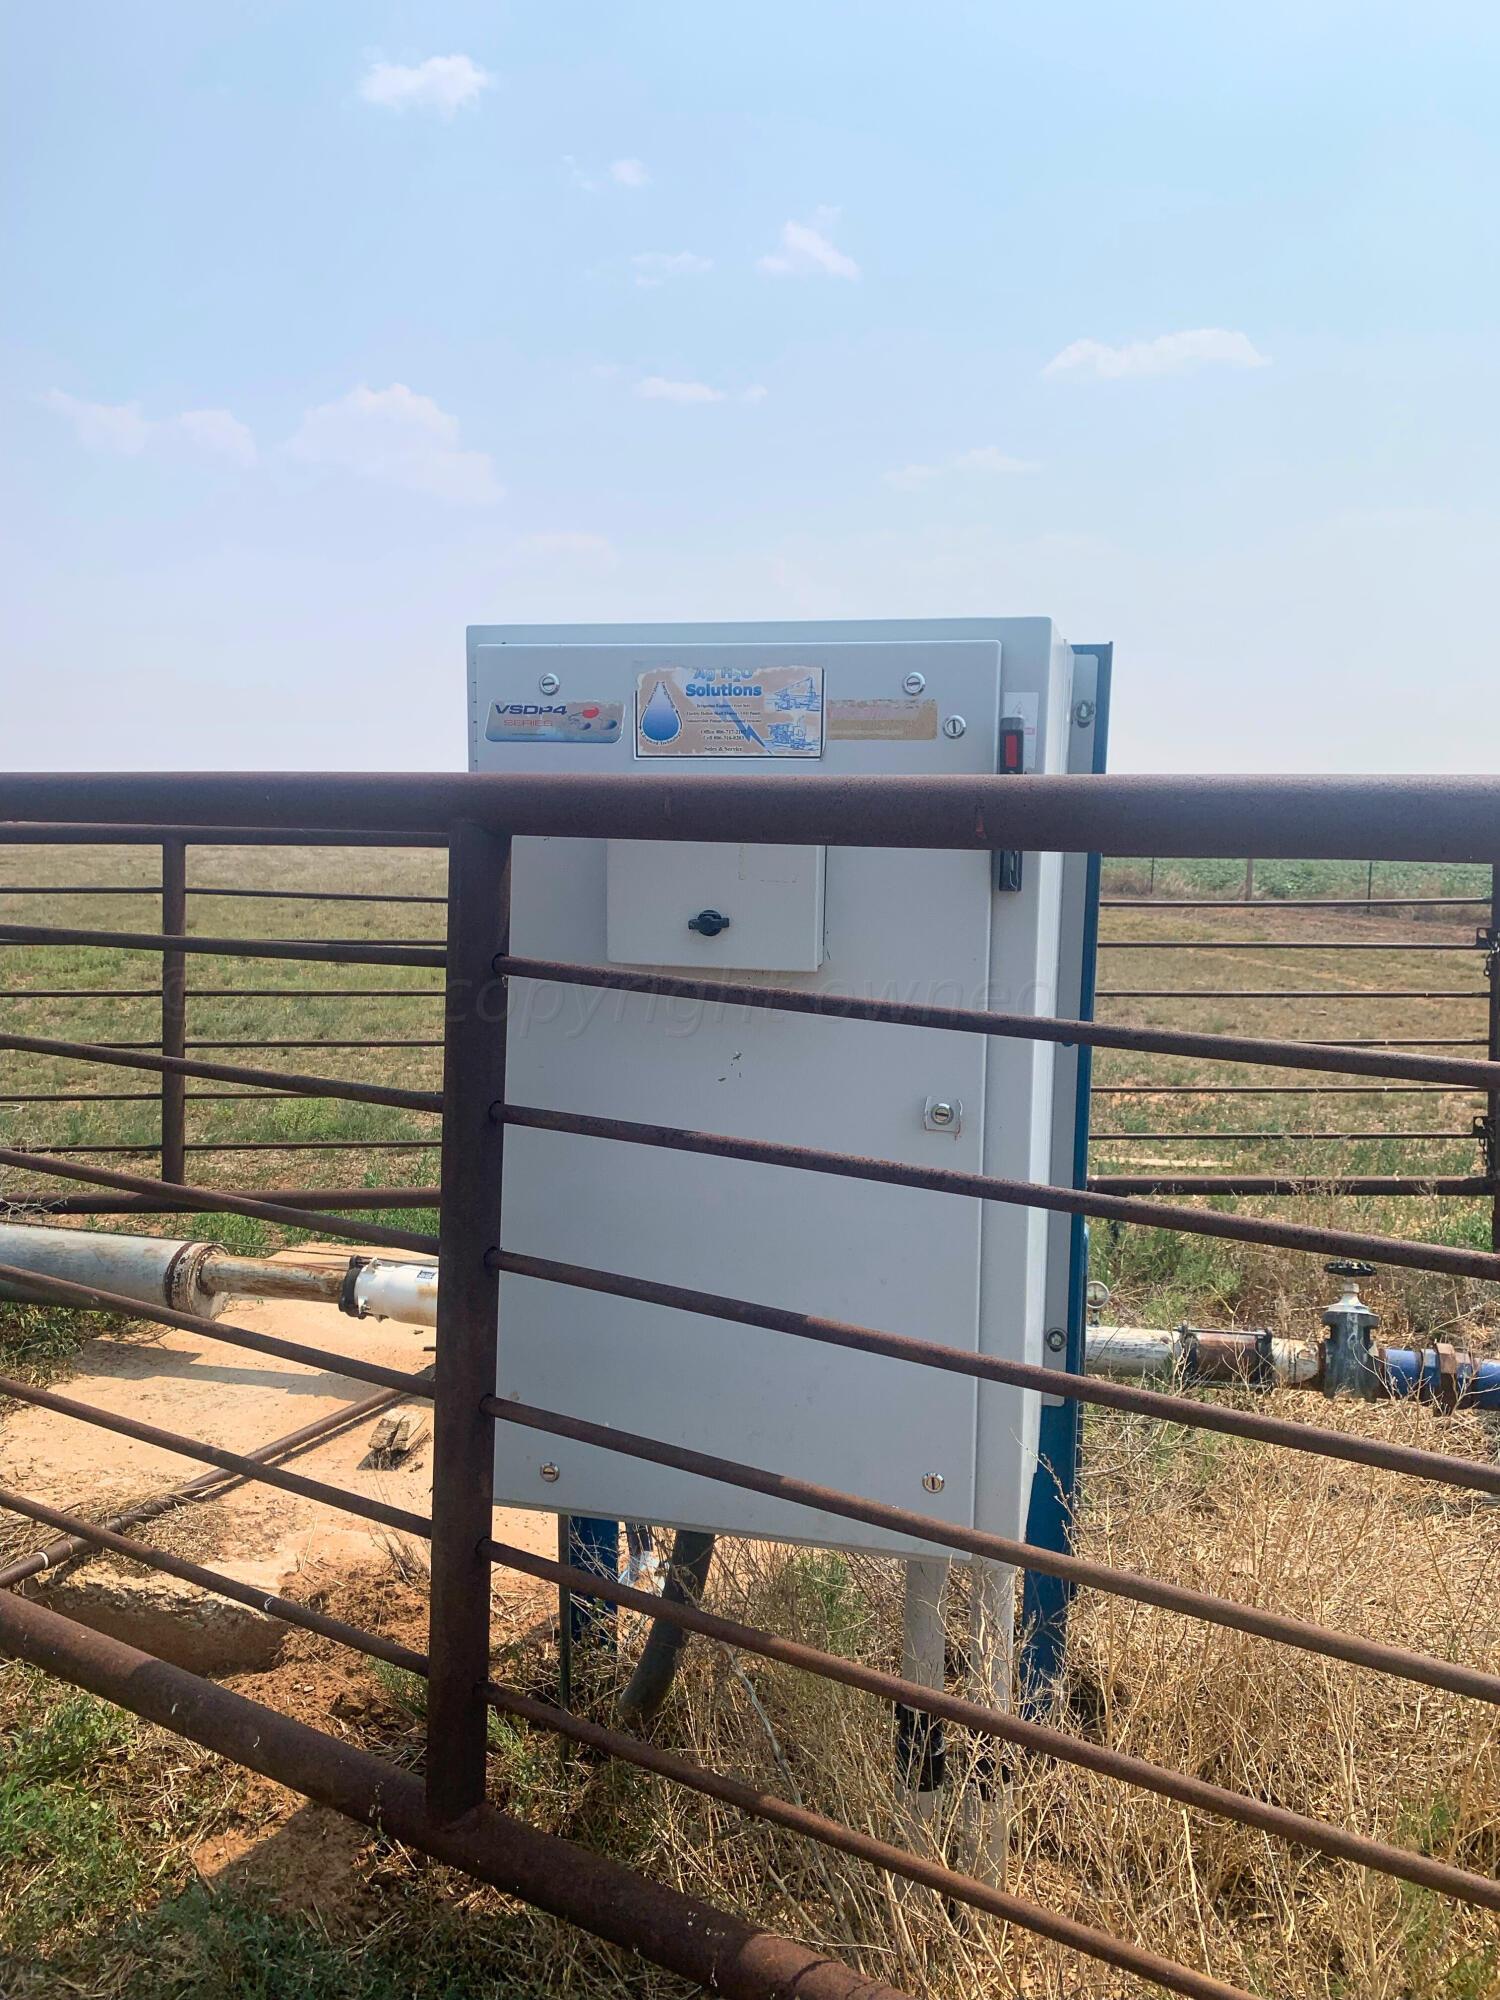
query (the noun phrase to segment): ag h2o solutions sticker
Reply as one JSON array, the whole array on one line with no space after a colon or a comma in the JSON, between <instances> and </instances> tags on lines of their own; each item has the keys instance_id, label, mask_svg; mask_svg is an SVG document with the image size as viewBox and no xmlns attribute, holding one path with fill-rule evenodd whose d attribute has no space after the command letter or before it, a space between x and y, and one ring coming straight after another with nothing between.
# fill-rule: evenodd
<instances>
[{"instance_id":1,"label":"ag h2o solutions sticker","mask_svg":"<svg viewBox=\"0 0 1500 2000\"><path fill-rule=\"evenodd\" d=\"M819 667L779 667L725 673L665 665L644 670L637 679L635 754L638 758L775 757L820 757L823 743L823 670Z\"/></svg>"}]
</instances>

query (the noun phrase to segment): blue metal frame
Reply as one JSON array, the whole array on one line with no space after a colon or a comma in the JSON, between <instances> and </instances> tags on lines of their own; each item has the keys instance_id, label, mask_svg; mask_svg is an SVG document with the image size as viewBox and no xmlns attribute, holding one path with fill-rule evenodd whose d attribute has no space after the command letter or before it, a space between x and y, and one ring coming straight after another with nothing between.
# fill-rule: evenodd
<instances>
[{"instance_id":1,"label":"blue metal frame","mask_svg":"<svg viewBox=\"0 0 1500 2000\"><path fill-rule=\"evenodd\" d=\"M1061 1552L1070 1550L1079 1479L1081 1408L1075 1401L1064 1401L1041 1408L1038 1457L1028 1514L1026 1539L1041 1547ZM1028 1571L1024 1574L1022 1612L1023 1641L1020 1680L1023 1704L1044 1703L1062 1667L1072 1586L1062 1580ZM1070 1229L1066 1366L1071 1372L1084 1372L1089 1233L1086 1219L1074 1217ZM1089 855L1086 863L1079 1018L1092 1019L1095 1003L1101 856ZM1091 1048L1079 1048L1071 1184L1082 1188L1087 1180L1090 1122ZM1092 747L1095 774L1106 769L1112 659L1112 644L1075 647L1094 656L1098 664Z\"/></svg>"}]
</instances>

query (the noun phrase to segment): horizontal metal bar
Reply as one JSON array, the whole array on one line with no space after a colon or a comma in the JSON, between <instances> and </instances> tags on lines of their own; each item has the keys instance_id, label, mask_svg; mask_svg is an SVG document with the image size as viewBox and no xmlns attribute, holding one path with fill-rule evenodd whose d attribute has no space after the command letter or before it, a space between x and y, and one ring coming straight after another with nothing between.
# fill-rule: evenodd
<instances>
[{"instance_id":1,"label":"horizontal metal bar","mask_svg":"<svg viewBox=\"0 0 1500 2000\"><path fill-rule=\"evenodd\" d=\"M1492 1193L1491 1183L1483 1176L1368 1176L1337 1174L1329 1177L1254 1175L1135 1174L1089 1176L1089 1189L1114 1194L1343 1196L1348 1195L1431 1196L1482 1196Z\"/></svg>"},{"instance_id":2,"label":"horizontal metal bar","mask_svg":"<svg viewBox=\"0 0 1500 2000\"><path fill-rule=\"evenodd\" d=\"M119 950L168 951L250 959L286 959L349 964L442 967L442 945L383 944L360 941L225 938L74 929L50 926L23 926L0 920L0 944L96 946Z\"/></svg>"},{"instance_id":3,"label":"horizontal metal bar","mask_svg":"<svg viewBox=\"0 0 1500 2000\"><path fill-rule=\"evenodd\" d=\"M482 1407L499 1421L592 1445L671 1468L982 1558L1058 1577L1064 1581L1315 1654L1493 1704L1500 1704L1500 1676L1376 1641L1372 1641L1129 1571L969 1528L767 1470L529 1404L487 1395Z\"/></svg>"},{"instance_id":4,"label":"horizontal metal bar","mask_svg":"<svg viewBox=\"0 0 1500 2000\"><path fill-rule=\"evenodd\" d=\"M1489 862L1500 812L1500 783L1491 777L1099 775L847 776L772 770L745 786L738 774L646 768L581 778L564 774L262 773L11 773L0 776L0 812L22 821L193 824L443 831L464 820L512 834L952 849L1000 849L1214 858L1255 851L1257 858Z\"/></svg>"},{"instance_id":5,"label":"horizontal metal bar","mask_svg":"<svg viewBox=\"0 0 1500 2000\"><path fill-rule=\"evenodd\" d=\"M919 1168L895 1162L764 1141L745 1140L673 1127L520 1106L504 1106L499 1111L510 1123L527 1127L913 1187L1065 1213L1087 1215L1210 1236L1492 1280L1500 1277L1500 1255L1444 1245L1414 1244L1398 1239L1111 1196L1070 1188L943 1169Z\"/></svg>"},{"instance_id":6,"label":"horizontal metal bar","mask_svg":"<svg viewBox=\"0 0 1500 2000\"><path fill-rule=\"evenodd\" d=\"M870 1353L983 1381L1033 1390L1096 1406L1127 1412L1500 1496L1500 1465L1394 1444L1067 1371L980 1354L960 1348L703 1291L511 1252L502 1247L495 1261L500 1270L601 1295L626 1298L728 1324L754 1327L847 1350Z\"/></svg>"},{"instance_id":7,"label":"horizontal metal bar","mask_svg":"<svg viewBox=\"0 0 1500 2000\"><path fill-rule=\"evenodd\" d=\"M77 884L21 885L0 883L0 896L119 896L160 897L161 883L133 885L99 885Z\"/></svg>"},{"instance_id":8,"label":"horizontal metal bar","mask_svg":"<svg viewBox=\"0 0 1500 2000\"><path fill-rule=\"evenodd\" d=\"M1340 1004L1398 1000L1453 1001L1477 1001L1487 998L1484 988L1476 986L1469 989L1383 989L1378 991L1327 989L1204 989L1192 988L1154 989L1096 989L1096 999L1128 998L1213 1000L1282 999L1323 1000Z\"/></svg>"},{"instance_id":9,"label":"horizontal metal bar","mask_svg":"<svg viewBox=\"0 0 1500 2000\"><path fill-rule=\"evenodd\" d=\"M364 1188L237 1190L233 1193L279 1210L284 1220L295 1214L299 1228L326 1220L323 1211L357 1210L379 1212L384 1210L435 1207L440 1196L435 1185ZM190 1215L222 1212L217 1190L206 1204L195 1189L168 1190L163 1198L138 1194L106 1195L69 1195L41 1189L5 1190L0 1196L6 1209L65 1215Z\"/></svg>"},{"instance_id":10,"label":"horizontal metal bar","mask_svg":"<svg viewBox=\"0 0 1500 2000\"><path fill-rule=\"evenodd\" d=\"M632 1765L895 1876L919 1884L955 1902L1001 1920L1191 2000L1253 2000L1249 1992L1124 1939L857 1830L848 1825L680 1757L641 1740L492 1682L486 1690L488 1701L498 1711Z\"/></svg>"},{"instance_id":11,"label":"horizontal metal bar","mask_svg":"<svg viewBox=\"0 0 1500 2000\"><path fill-rule=\"evenodd\" d=\"M1093 1131L1090 1136L1093 1142L1155 1143L1161 1141L1188 1143L1268 1142L1289 1143L1324 1142L1370 1142L1390 1139L1404 1142L1455 1142L1475 1139L1472 1129L1453 1132L1412 1131L1386 1129L1374 1131L1348 1131L1316 1132L1293 1130L1270 1131L1258 1130L1236 1131L1155 1131L1144 1133L1120 1131Z\"/></svg>"},{"instance_id":12,"label":"horizontal metal bar","mask_svg":"<svg viewBox=\"0 0 1500 2000\"><path fill-rule=\"evenodd\" d=\"M224 1142L188 1142L183 1149L188 1154L215 1155L265 1151L283 1153L327 1150L345 1152L439 1151L441 1142L435 1134L431 1140L382 1139L364 1136L341 1139L300 1140L288 1139ZM158 1142L82 1145L53 1145L45 1149L46 1156L56 1159L141 1155L151 1156L159 1152ZM30 1154L19 1148L26 1158L39 1159L44 1153Z\"/></svg>"},{"instance_id":13,"label":"horizontal metal bar","mask_svg":"<svg viewBox=\"0 0 1500 2000\"><path fill-rule=\"evenodd\" d=\"M0 1148L0 1165L24 1168L66 1180L174 1202L185 1200L197 1206L166 1209L168 1213L235 1213L305 1229L310 1216L293 1201L282 1202L193 1185L176 1184L111 1169L63 1164L53 1156ZM358 1224L319 1210L316 1217L321 1233L365 1245L413 1250L426 1255L437 1254L437 1236L366 1223Z\"/></svg>"},{"instance_id":14,"label":"horizontal metal bar","mask_svg":"<svg viewBox=\"0 0 1500 2000\"><path fill-rule=\"evenodd\" d=\"M250 1455L259 1460L279 1460L302 1452L391 1407L400 1398L391 1391L353 1401L255 1449ZM211 1498L220 1498L246 1483L237 1476L212 1470L132 1505L100 1524L117 1533L144 1524L180 1508ZM12 1560L0 1568L0 1591L88 1552L86 1543L69 1534L26 1556Z\"/></svg>"},{"instance_id":15,"label":"horizontal metal bar","mask_svg":"<svg viewBox=\"0 0 1500 2000\"><path fill-rule=\"evenodd\" d=\"M10 1593L0 1593L0 1650L62 1678L470 1875L648 1959L726 2000L908 2000L910 1996L846 1967L822 1948L799 1945L700 1900L651 1882L614 1860L587 1851L483 1805L459 1822L439 1822L426 1811L421 1780L332 1736Z\"/></svg>"},{"instance_id":16,"label":"horizontal metal bar","mask_svg":"<svg viewBox=\"0 0 1500 2000\"><path fill-rule=\"evenodd\" d=\"M18 1094L0 1089L0 1102L8 1106L38 1104L71 1104L144 1102L159 1103L159 1093L154 1091L147 1092L35 1093ZM244 1093L244 1097L254 1097L256 1093Z\"/></svg>"},{"instance_id":17,"label":"horizontal metal bar","mask_svg":"<svg viewBox=\"0 0 1500 2000\"><path fill-rule=\"evenodd\" d=\"M77 1042L0 1033L0 1050L59 1057L107 1067L118 1067L226 1083L252 1084L286 1093L422 1112L441 1111L441 1093L402 1089L379 1084L214 1063L123 1048L119 1045Z\"/></svg>"},{"instance_id":18,"label":"horizontal metal bar","mask_svg":"<svg viewBox=\"0 0 1500 2000\"><path fill-rule=\"evenodd\" d=\"M1473 952L1480 949L1472 939L1463 942L1416 940L1381 941L1337 939L1317 940L1190 938L1101 938L1097 941L1099 950L1167 950L1189 952L1212 950L1251 950L1259 952L1301 951L1344 952L1352 951Z\"/></svg>"},{"instance_id":19,"label":"horizontal metal bar","mask_svg":"<svg viewBox=\"0 0 1500 2000\"><path fill-rule=\"evenodd\" d=\"M207 1040L189 1037L185 1045L190 1049L207 1050L263 1049L323 1049L384 1051L405 1048L433 1049L444 1047L442 1038L336 1039L314 1037L310 1039L251 1039Z\"/></svg>"},{"instance_id":20,"label":"horizontal metal bar","mask_svg":"<svg viewBox=\"0 0 1500 2000\"><path fill-rule=\"evenodd\" d=\"M1077 1737L1010 1711L986 1706L728 1618L559 1563L493 1540L487 1546L491 1561L517 1572L657 1618L708 1639L924 1712L1033 1753L1078 1767L1341 1859L1413 1882L1481 1907L1500 1907L1500 1886L1491 1879L1163 1767L1108 1746Z\"/></svg>"},{"instance_id":21,"label":"horizontal metal bar","mask_svg":"<svg viewBox=\"0 0 1500 2000\"><path fill-rule=\"evenodd\" d=\"M303 889L230 887L188 883L188 895L211 899L247 899L347 904L386 904L446 906L446 895L401 892L316 891Z\"/></svg>"},{"instance_id":22,"label":"horizontal metal bar","mask_svg":"<svg viewBox=\"0 0 1500 2000\"><path fill-rule=\"evenodd\" d=\"M140 1300L105 1289L49 1276L43 1277L22 1267L0 1262L0 1276L9 1291L24 1290L38 1303L59 1303L75 1309L117 1314L135 1321L144 1320L341 1377L364 1381L415 1398L432 1399L434 1391L430 1374L395 1370L357 1357Z\"/></svg>"},{"instance_id":23,"label":"horizontal metal bar","mask_svg":"<svg viewBox=\"0 0 1500 2000\"><path fill-rule=\"evenodd\" d=\"M1441 909L1455 910L1488 909L1490 897L1486 894L1469 897L1428 896L1359 898L1299 898L1257 897L1247 902L1244 898L1101 898L1100 909L1171 911L1234 911L1249 914L1273 914L1284 911L1319 911L1366 912ZM1378 920L1389 924L1404 921L1395 917L1383 917ZM1444 918L1443 923L1463 923L1463 918Z\"/></svg>"},{"instance_id":24,"label":"horizontal metal bar","mask_svg":"<svg viewBox=\"0 0 1500 2000\"><path fill-rule=\"evenodd\" d=\"M430 1522L424 1517L373 1498L293 1473L279 1466L73 1399L5 1375L0 1375L0 1396L10 1397L180 1456L194 1459L374 1522L391 1529L424 1538L430 1534Z\"/></svg>"},{"instance_id":25,"label":"horizontal metal bar","mask_svg":"<svg viewBox=\"0 0 1500 2000\"><path fill-rule=\"evenodd\" d=\"M442 1000L442 987L406 987L392 988L291 987L279 988L212 988L190 987L185 996L189 1000L292 998L300 1000L329 998L346 999L421 999ZM0 990L0 1002L46 1000L160 999L161 987L131 989L91 988Z\"/></svg>"},{"instance_id":26,"label":"horizontal metal bar","mask_svg":"<svg viewBox=\"0 0 1500 2000\"><path fill-rule=\"evenodd\" d=\"M0 846L121 846L160 845L162 841L180 839L192 845L261 847L446 848L446 830L374 830L349 827L294 828L285 825L233 826L152 824L135 820L112 823L13 819L0 821Z\"/></svg>"},{"instance_id":27,"label":"horizontal metal bar","mask_svg":"<svg viewBox=\"0 0 1500 2000\"><path fill-rule=\"evenodd\" d=\"M1366 1096L1433 1094L1448 1096L1460 1094L1456 1088L1433 1085L1391 1084L1382 1082L1365 1085L1275 1085L1208 1084L1204 1085L1152 1084L1117 1086L1092 1085L1091 1097L1154 1096L1294 1095L1301 1096L1351 1095Z\"/></svg>"},{"instance_id":28,"label":"horizontal metal bar","mask_svg":"<svg viewBox=\"0 0 1500 2000\"><path fill-rule=\"evenodd\" d=\"M235 1602L404 1669L417 1672L424 1671L423 1656L398 1643L370 1633L308 1605L250 1585L21 1494L0 1485L0 1508L24 1517Z\"/></svg>"},{"instance_id":29,"label":"horizontal metal bar","mask_svg":"<svg viewBox=\"0 0 1500 2000\"><path fill-rule=\"evenodd\" d=\"M1382 1057L1360 1053L1346 1043L1314 1043L1235 1036L885 1000L723 980L707 980L523 957L499 955L493 965L498 974L669 998L681 998L711 1006L733 1005L835 1019L885 1022L1064 1044L1205 1057L1210 1059L1461 1084L1482 1090L1500 1089L1500 1063L1427 1056Z\"/></svg>"}]
</instances>

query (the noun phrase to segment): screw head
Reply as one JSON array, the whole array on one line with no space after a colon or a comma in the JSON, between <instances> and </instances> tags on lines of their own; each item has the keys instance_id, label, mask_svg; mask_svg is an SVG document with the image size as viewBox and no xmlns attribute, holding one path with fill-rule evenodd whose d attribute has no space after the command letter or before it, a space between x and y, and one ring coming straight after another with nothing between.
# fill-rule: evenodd
<instances>
[{"instance_id":1,"label":"screw head","mask_svg":"<svg viewBox=\"0 0 1500 2000\"><path fill-rule=\"evenodd\" d=\"M1066 1332L1059 1328L1050 1328L1045 1335L1045 1344L1048 1350L1056 1355L1065 1351L1067 1340Z\"/></svg>"},{"instance_id":2,"label":"screw head","mask_svg":"<svg viewBox=\"0 0 1500 2000\"><path fill-rule=\"evenodd\" d=\"M925 1491L931 1494L940 1493L944 1488L946 1483L944 1475L938 1472L928 1472L922 1476L921 1483Z\"/></svg>"},{"instance_id":3,"label":"screw head","mask_svg":"<svg viewBox=\"0 0 1500 2000\"><path fill-rule=\"evenodd\" d=\"M549 671L541 675L538 682L539 691L545 695L551 695L556 693L560 686L560 678L556 673Z\"/></svg>"},{"instance_id":4,"label":"screw head","mask_svg":"<svg viewBox=\"0 0 1500 2000\"><path fill-rule=\"evenodd\" d=\"M560 1478L560 1471L556 1463L549 1461L542 1464L539 1469L541 1478L548 1483L554 1483Z\"/></svg>"},{"instance_id":5,"label":"screw head","mask_svg":"<svg viewBox=\"0 0 1500 2000\"><path fill-rule=\"evenodd\" d=\"M905 693L912 696L920 695L926 687L926 679L922 673L914 671L907 674L903 679L902 686Z\"/></svg>"},{"instance_id":6,"label":"screw head","mask_svg":"<svg viewBox=\"0 0 1500 2000\"><path fill-rule=\"evenodd\" d=\"M967 725L965 718L960 715L950 715L945 718L942 725L944 735L952 740L962 737L966 732Z\"/></svg>"}]
</instances>

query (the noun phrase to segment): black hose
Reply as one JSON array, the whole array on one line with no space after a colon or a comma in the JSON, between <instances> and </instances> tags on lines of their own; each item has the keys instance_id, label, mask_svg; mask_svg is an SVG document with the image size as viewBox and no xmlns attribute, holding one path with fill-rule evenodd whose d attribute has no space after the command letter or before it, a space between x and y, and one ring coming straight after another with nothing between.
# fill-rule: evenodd
<instances>
[{"instance_id":1,"label":"black hose","mask_svg":"<svg viewBox=\"0 0 1500 2000\"><path fill-rule=\"evenodd\" d=\"M639 1659L620 1700L620 1719L627 1728L640 1732L654 1720L668 1696L688 1634L684 1628L657 1618L652 1624ZM704 1595L717 1538L711 1533L680 1529L675 1534L662 1598L674 1604L698 1605Z\"/></svg>"}]
</instances>

